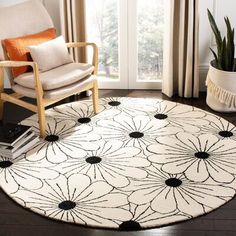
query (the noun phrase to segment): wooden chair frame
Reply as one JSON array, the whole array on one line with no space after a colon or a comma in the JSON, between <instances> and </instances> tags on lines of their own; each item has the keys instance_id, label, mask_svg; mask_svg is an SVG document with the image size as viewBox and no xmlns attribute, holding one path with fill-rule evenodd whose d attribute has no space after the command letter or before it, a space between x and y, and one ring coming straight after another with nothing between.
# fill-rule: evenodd
<instances>
[{"instance_id":1,"label":"wooden chair frame","mask_svg":"<svg viewBox=\"0 0 236 236\"><path fill-rule=\"evenodd\" d=\"M36 62L20 61L0 61L0 120L2 120L3 116L4 102L10 102L25 108L34 112L38 113L40 134L40 138L45 138L46 134L46 130L45 109L46 107L59 101L76 93L88 90L92 90L92 97L94 112L95 114L98 113L98 88L97 81L92 82L81 89L78 92L63 96L59 98L55 99L44 99L44 93L41 82L39 78L39 71L38 66ZM35 89L37 105L34 105L30 103L26 102L20 99L25 96L17 93L8 94L4 92L4 68L11 67L20 67L23 66L31 66L33 69L35 84ZM81 42L77 42L73 43L67 43L67 48L77 48L89 46L92 46L93 50L93 56L92 63L94 67L93 75L97 75L98 65L98 49L95 43ZM13 81L10 82L13 84Z\"/></svg>"}]
</instances>

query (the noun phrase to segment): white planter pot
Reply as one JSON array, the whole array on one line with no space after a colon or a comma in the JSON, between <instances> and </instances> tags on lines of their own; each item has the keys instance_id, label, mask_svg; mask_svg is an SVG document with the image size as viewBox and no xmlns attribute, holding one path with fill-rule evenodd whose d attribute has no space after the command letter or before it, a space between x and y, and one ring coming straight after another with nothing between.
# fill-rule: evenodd
<instances>
[{"instance_id":1,"label":"white planter pot","mask_svg":"<svg viewBox=\"0 0 236 236\"><path fill-rule=\"evenodd\" d=\"M207 88L207 97L206 102L209 107L216 111L221 112L236 112L236 72L229 72L216 69L213 65L214 61L213 60L210 64L206 82Z\"/></svg>"}]
</instances>

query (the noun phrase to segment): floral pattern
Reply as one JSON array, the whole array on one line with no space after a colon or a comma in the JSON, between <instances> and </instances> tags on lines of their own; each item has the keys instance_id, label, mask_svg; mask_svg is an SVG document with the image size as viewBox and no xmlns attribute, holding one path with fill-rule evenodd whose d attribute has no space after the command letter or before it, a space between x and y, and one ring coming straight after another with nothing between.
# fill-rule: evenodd
<instances>
[{"instance_id":1,"label":"floral pattern","mask_svg":"<svg viewBox=\"0 0 236 236\"><path fill-rule=\"evenodd\" d=\"M32 210L36 211L40 211L43 215L69 222L77 223L85 225L92 225L96 224L97 226L110 225L110 227L116 226L115 221L120 221L124 219L129 220L132 216L130 212L122 208L123 206L128 204L127 196L121 193L112 193L112 187L105 182L99 181L92 183L88 176L80 174L70 175L68 179L61 175L56 181L45 181L44 187L39 191L20 190L17 195L18 199L24 201L26 206Z\"/></svg>"},{"instance_id":2,"label":"floral pattern","mask_svg":"<svg viewBox=\"0 0 236 236\"><path fill-rule=\"evenodd\" d=\"M178 133L175 138L168 137L162 138L157 138L157 143L149 146L148 151L155 153L148 158L153 163L162 164L162 170L168 173L175 174L184 173L187 178L193 181L199 181L203 182L210 177L216 181L216 182L229 183L234 180L236 172L236 142L231 140L221 140L216 136L209 134L202 134L198 136L195 136L191 134L183 133Z\"/></svg>"},{"instance_id":3,"label":"floral pattern","mask_svg":"<svg viewBox=\"0 0 236 236\"><path fill-rule=\"evenodd\" d=\"M205 119L204 118L206 117L206 113L199 109L190 106L172 102L166 101L160 101L162 102L157 101L155 108L152 112L148 112L147 114L151 117L157 120L159 121L157 122L167 121L173 126L179 127L185 130L185 131L195 133L200 131L200 127L204 125L208 125L209 122Z\"/></svg>"},{"instance_id":4,"label":"floral pattern","mask_svg":"<svg viewBox=\"0 0 236 236\"><path fill-rule=\"evenodd\" d=\"M145 170L141 169L150 165L149 161L141 157L137 157L140 152L140 149L133 147L122 147L123 142L119 141L111 141L105 142L103 141L99 143L101 148L95 151L89 151L85 157L78 160L76 159L70 159L67 163L63 163L57 167L62 170L62 173L66 175L70 175L73 173L82 173L88 175L93 181L100 180L104 180L111 185L115 187L123 187L129 185L129 177L132 178L142 179L147 176L147 172Z\"/></svg>"},{"instance_id":5,"label":"floral pattern","mask_svg":"<svg viewBox=\"0 0 236 236\"><path fill-rule=\"evenodd\" d=\"M197 214L205 214L205 207L212 209L216 206L219 206L225 203L224 197L231 196L235 194L235 190L231 188L221 186L216 184L202 183L194 182L189 180L182 174L174 175L163 172L157 168L153 168L149 172L149 176L145 180L139 181L132 181L130 185L126 188L130 191L133 191L129 197L129 201L137 205L141 205L149 203L152 210L159 213L163 214L167 214L179 212L184 213L188 215Z\"/></svg>"},{"instance_id":6,"label":"floral pattern","mask_svg":"<svg viewBox=\"0 0 236 236\"><path fill-rule=\"evenodd\" d=\"M31 163L25 159L23 155L22 155L14 159L10 159L2 156L0 156L0 171L1 187L7 192L12 193L17 192L20 187L25 188L32 189L40 189L43 185L43 180L48 178L51 179L55 179L60 175L54 170L50 170L49 168L51 165L44 161L38 162L37 165Z\"/></svg>"},{"instance_id":7,"label":"floral pattern","mask_svg":"<svg viewBox=\"0 0 236 236\"><path fill-rule=\"evenodd\" d=\"M220 117L214 116L207 114L209 115L205 118L210 122L208 125L204 126L201 128L202 132L206 133L210 133L216 135L218 138L223 139L228 139L235 140L236 142L236 127L232 124Z\"/></svg>"},{"instance_id":8,"label":"floral pattern","mask_svg":"<svg viewBox=\"0 0 236 236\"><path fill-rule=\"evenodd\" d=\"M147 116L138 116L132 117L125 115L118 115L120 116L115 116L113 120L101 120L97 122L98 127L96 128L97 133L102 135L103 139L107 140L111 139L123 141L126 146L130 146L142 148L142 150L146 151L146 146L154 142L155 142L156 137L161 136L167 136L175 134L183 130L177 127L172 127L168 126L168 123L158 123L154 120L152 120Z\"/></svg>"},{"instance_id":9,"label":"floral pattern","mask_svg":"<svg viewBox=\"0 0 236 236\"><path fill-rule=\"evenodd\" d=\"M119 112L129 116L133 116L133 114L140 115L146 115L146 111L152 111L153 109L154 108L150 105L155 105L155 104L160 101L156 99L145 99L139 100L141 99L133 98L132 99L125 97L113 97L109 98L105 98L101 99L101 104L108 110L119 111Z\"/></svg>"},{"instance_id":10,"label":"floral pattern","mask_svg":"<svg viewBox=\"0 0 236 236\"><path fill-rule=\"evenodd\" d=\"M100 136L91 133L92 128L88 126L75 126L74 122L56 120L55 118L51 119L47 118L47 125L46 136L45 140L41 140L38 144L27 153L26 157L28 160L35 161L41 160L45 158L51 163L61 163L65 161L70 158L80 158L86 155L86 150L95 150L100 147L93 142L100 139ZM22 122L32 126L36 127L36 121L31 119ZM36 132L39 132L37 128Z\"/></svg>"},{"instance_id":11,"label":"floral pattern","mask_svg":"<svg viewBox=\"0 0 236 236\"><path fill-rule=\"evenodd\" d=\"M100 99L99 113L95 116L91 100L80 101L62 105L46 110L47 130L47 136L41 140L25 153L13 160L0 155L0 187L19 204L33 211L50 218L93 227L114 228L122 230L138 230L146 228L161 226L190 219L208 213L224 204L235 196L236 186L236 129L234 125L219 117L194 107L152 98L121 98L117 97ZM33 115L20 123L32 126L35 133L39 134L37 115Z\"/></svg>"},{"instance_id":12,"label":"floral pattern","mask_svg":"<svg viewBox=\"0 0 236 236\"><path fill-rule=\"evenodd\" d=\"M52 109L48 110L47 115L54 118L58 121L62 120L63 121L71 121L76 123L79 125L90 125L96 120L95 115L93 109L93 105L90 100L84 100L86 101L75 102L64 105L59 106ZM100 105L99 107L99 111L101 112L105 109L104 106Z\"/></svg>"}]
</instances>

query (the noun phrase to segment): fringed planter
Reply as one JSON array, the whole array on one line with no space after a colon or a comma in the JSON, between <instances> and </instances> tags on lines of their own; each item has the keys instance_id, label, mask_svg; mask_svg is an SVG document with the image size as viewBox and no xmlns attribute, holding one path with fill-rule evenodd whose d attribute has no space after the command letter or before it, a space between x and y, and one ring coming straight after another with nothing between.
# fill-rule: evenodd
<instances>
[{"instance_id":1,"label":"fringed planter","mask_svg":"<svg viewBox=\"0 0 236 236\"><path fill-rule=\"evenodd\" d=\"M214 110L220 112L236 112L236 72L231 72L219 70L214 67L214 62L213 60L210 64L209 71L207 77L206 83L207 89L207 97L206 101L208 106Z\"/></svg>"}]
</instances>

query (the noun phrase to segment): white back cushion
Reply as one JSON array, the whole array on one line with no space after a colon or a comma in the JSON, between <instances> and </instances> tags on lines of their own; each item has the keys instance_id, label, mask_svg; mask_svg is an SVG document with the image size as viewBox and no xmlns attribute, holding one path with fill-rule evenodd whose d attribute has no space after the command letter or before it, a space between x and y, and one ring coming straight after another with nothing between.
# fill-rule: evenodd
<instances>
[{"instance_id":1,"label":"white back cushion","mask_svg":"<svg viewBox=\"0 0 236 236\"><path fill-rule=\"evenodd\" d=\"M40 71L42 72L47 71L60 66L66 64L73 62L73 61L69 53L64 39L63 36L61 36L54 39L35 46L30 46L28 47L33 61L37 62Z\"/></svg>"}]
</instances>

